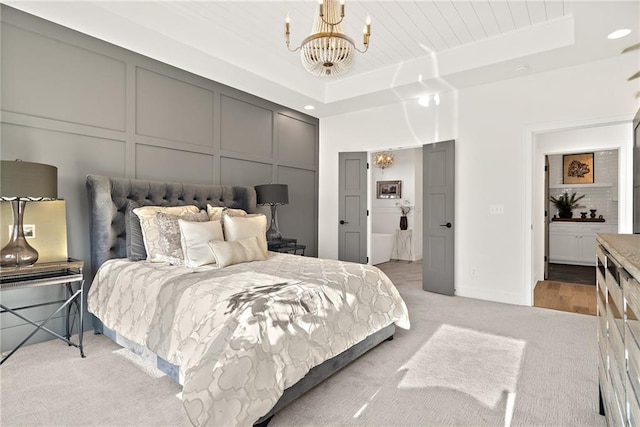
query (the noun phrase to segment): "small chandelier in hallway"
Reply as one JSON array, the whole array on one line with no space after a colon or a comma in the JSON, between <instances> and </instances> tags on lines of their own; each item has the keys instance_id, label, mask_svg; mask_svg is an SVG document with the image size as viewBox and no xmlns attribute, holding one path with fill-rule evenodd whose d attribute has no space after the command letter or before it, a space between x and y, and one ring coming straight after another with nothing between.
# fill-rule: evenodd
<instances>
[{"instance_id":1,"label":"small chandelier in hallway","mask_svg":"<svg viewBox=\"0 0 640 427\"><path fill-rule=\"evenodd\" d=\"M394 163L394 158L393 154L389 151L379 152L373 155L373 161L375 166L381 169L390 168Z\"/></svg>"}]
</instances>

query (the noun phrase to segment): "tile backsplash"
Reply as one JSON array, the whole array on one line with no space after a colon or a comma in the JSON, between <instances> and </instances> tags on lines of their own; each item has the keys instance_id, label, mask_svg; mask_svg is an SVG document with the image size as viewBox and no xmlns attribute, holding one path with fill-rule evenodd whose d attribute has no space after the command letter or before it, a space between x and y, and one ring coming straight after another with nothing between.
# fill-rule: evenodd
<instances>
[{"instance_id":1,"label":"tile backsplash","mask_svg":"<svg viewBox=\"0 0 640 427\"><path fill-rule=\"evenodd\" d=\"M562 171L563 155L549 155L549 195L557 197L566 191L570 193L574 192L579 196L586 195L579 203L585 208L579 208L573 211L573 216L580 218L580 213L585 211L590 214L589 209L597 209L596 215L602 215L608 223L617 224L618 214L618 187L617 183L618 171L618 150L607 150L594 152L594 185L585 184L577 185L563 185ZM557 213L556 209L550 202L549 207L550 217Z\"/></svg>"}]
</instances>

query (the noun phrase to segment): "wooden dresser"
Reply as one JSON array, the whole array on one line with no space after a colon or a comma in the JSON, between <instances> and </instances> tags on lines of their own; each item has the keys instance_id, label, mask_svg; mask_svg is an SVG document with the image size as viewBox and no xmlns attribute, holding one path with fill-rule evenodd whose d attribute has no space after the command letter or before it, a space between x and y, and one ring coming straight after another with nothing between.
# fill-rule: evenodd
<instances>
[{"instance_id":1,"label":"wooden dresser","mask_svg":"<svg viewBox=\"0 0 640 427\"><path fill-rule=\"evenodd\" d=\"M608 234L597 234L597 268L596 272L597 286L597 335L599 350L598 366L600 390L600 413L606 416L608 426L640 426L640 320L640 253L640 235Z\"/></svg>"}]
</instances>

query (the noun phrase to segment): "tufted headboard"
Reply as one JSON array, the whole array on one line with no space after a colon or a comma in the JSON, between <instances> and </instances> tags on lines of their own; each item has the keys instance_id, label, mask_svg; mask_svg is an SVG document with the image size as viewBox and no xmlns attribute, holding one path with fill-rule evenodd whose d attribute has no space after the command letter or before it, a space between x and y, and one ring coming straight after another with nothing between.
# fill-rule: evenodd
<instances>
[{"instance_id":1,"label":"tufted headboard","mask_svg":"<svg viewBox=\"0 0 640 427\"><path fill-rule=\"evenodd\" d=\"M195 205L202 209L206 209L207 204L242 209L251 213L256 212L256 195L254 187L218 185L209 185L178 183L171 183L92 175L88 175L86 182L89 200L91 256L93 274L103 262L109 259L126 257L125 212L129 199L143 205L168 206Z\"/></svg>"}]
</instances>

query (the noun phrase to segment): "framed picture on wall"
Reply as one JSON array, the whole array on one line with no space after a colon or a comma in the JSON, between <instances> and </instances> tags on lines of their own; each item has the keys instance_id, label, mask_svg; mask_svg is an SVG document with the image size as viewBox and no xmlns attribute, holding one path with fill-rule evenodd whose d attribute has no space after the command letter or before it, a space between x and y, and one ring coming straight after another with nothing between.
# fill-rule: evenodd
<instances>
[{"instance_id":1,"label":"framed picture on wall","mask_svg":"<svg viewBox=\"0 0 640 427\"><path fill-rule=\"evenodd\" d=\"M377 181L377 199L398 199L402 197L401 189L402 181L398 180L399 181Z\"/></svg>"},{"instance_id":2,"label":"framed picture on wall","mask_svg":"<svg viewBox=\"0 0 640 427\"><path fill-rule=\"evenodd\" d=\"M563 184L583 184L594 183L594 152L590 153L563 155Z\"/></svg>"}]
</instances>

